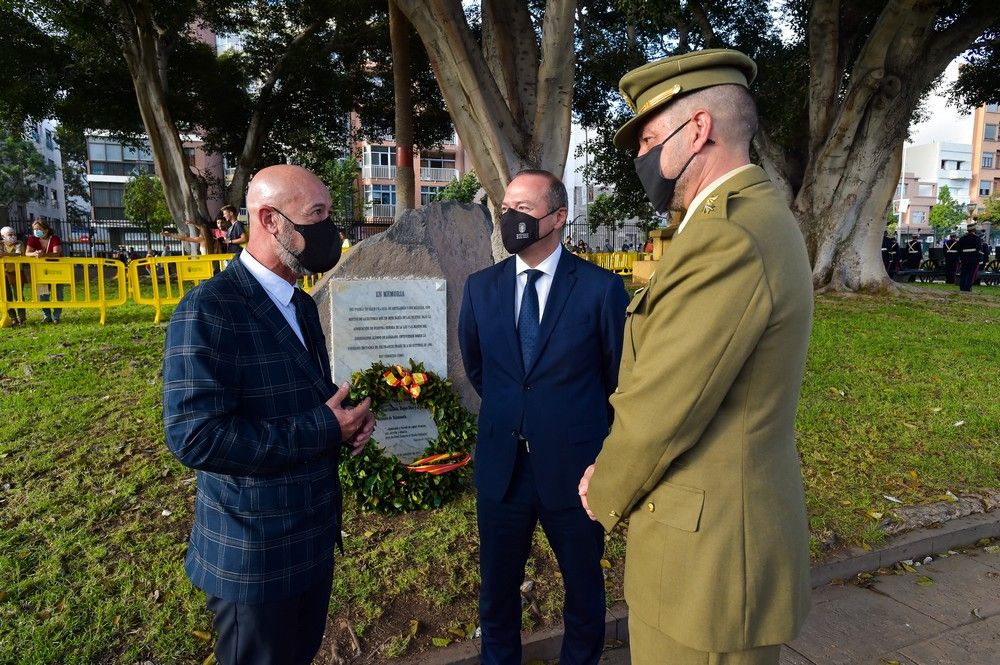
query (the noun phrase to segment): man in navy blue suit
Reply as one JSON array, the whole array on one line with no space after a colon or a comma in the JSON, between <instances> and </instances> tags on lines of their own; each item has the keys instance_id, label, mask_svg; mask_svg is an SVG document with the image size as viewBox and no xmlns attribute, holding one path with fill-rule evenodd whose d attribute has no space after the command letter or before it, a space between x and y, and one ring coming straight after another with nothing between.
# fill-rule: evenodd
<instances>
[{"instance_id":1,"label":"man in navy blue suit","mask_svg":"<svg viewBox=\"0 0 1000 665\"><path fill-rule=\"evenodd\" d=\"M578 477L596 458L613 419L607 398L616 388L627 298L622 279L562 249L559 236L567 217L565 186L547 171L531 170L519 172L506 189L500 222L504 246L513 256L467 278L459 322L459 338L465 369L481 400L475 470L480 548L480 622L482 630L481 659L484 665L520 665L521 587L535 525L540 522L558 561L565 586L564 637L560 659L562 665L597 664L603 647L605 608L604 578L600 565L605 535L583 511L577 492Z\"/></svg>"},{"instance_id":2,"label":"man in navy blue suit","mask_svg":"<svg viewBox=\"0 0 1000 665\"><path fill-rule=\"evenodd\" d=\"M305 271L322 272L333 267L340 255L339 233L329 216L330 195L320 180L301 167L282 165L261 170L253 179L247 197L251 234L247 248L222 272L190 291L176 308L168 327L165 344L163 402L166 441L171 451L184 465L197 470L196 514L184 567L193 584L205 591L218 635L215 652L219 664L310 664L322 641L332 581L334 545L339 543L341 530L341 492L338 477L339 448L344 441L358 454L371 435L374 425L369 399L354 407L343 404L350 384L334 388L316 304L294 284Z\"/></svg>"}]
</instances>

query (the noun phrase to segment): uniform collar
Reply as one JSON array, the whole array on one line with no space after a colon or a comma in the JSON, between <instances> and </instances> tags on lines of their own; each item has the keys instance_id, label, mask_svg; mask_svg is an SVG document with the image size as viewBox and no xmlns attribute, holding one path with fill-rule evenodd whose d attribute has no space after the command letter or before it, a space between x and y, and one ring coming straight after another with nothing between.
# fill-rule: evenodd
<instances>
[{"instance_id":1,"label":"uniform collar","mask_svg":"<svg viewBox=\"0 0 1000 665\"><path fill-rule=\"evenodd\" d=\"M678 228L677 234L682 232L690 219L706 201L710 195L731 179L733 179L747 171L758 167L753 164L746 164L730 171L713 181L696 195L689 206ZM712 211L706 208L706 213ZM713 207L715 203L710 203Z\"/></svg>"}]
</instances>

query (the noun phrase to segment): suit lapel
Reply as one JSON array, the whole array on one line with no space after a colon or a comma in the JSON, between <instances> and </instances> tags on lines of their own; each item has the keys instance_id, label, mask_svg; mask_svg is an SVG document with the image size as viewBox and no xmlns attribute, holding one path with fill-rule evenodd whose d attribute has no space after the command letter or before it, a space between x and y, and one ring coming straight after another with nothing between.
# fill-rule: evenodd
<instances>
[{"instance_id":1,"label":"suit lapel","mask_svg":"<svg viewBox=\"0 0 1000 665\"><path fill-rule=\"evenodd\" d=\"M543 311L537 351L530 367L525 368L525 377L529 374L542 356L555 325L568 300L576 280L575 271L577 258L564 249L562 251Z\"/></svg>"},{"instance_id":2,"label":"suit lapel","mask_svg":"<svg viewBox=\"0 0 1000 665\"><path fill-rule=\"evenodd\" d=\"M327 397L329 388L324 375L316 361L306 349L267 293L254 276L236 258L228 269L234 270L234 274L247 302L247 310L274 335L278 349L289 355L304 372L320 393Z\"/></svg>"},{"instance_id":3,"label":"suit lapel","mask_svg":"<svg viewBox=\"0 0 1000 665\"><path fill-rule=\"evenodd\" d=\"M511 356L516 359L516 363L524 375L524 370L519 341L516 329L515 296L516 281L514 257L510 257L506 260L498 274L498 281L497 286L499 298L500 315L499 317L502 333L510 348Z\"/></svg>"}]
</instances>

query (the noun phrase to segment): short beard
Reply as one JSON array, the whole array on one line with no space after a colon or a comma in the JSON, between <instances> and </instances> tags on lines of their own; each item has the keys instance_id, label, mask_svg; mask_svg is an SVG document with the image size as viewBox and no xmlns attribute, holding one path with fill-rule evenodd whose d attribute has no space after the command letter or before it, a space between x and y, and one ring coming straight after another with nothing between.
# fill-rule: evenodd
<instances>
[{"instance_id":1,"label":"short beard","mask_svg":"<svg viewBox=\"0 0 1000 665\"><path fill-rule=\"evenodd\" d=\"M290 271L295 274L301 276L306 272L297 257L289 251L286 247L291 241L290 236L292 232L289 228L289 224L286 222L280 226L278 233L275 235L277 250L276 251L279 262Z\"/></svg>"}]
</instances>

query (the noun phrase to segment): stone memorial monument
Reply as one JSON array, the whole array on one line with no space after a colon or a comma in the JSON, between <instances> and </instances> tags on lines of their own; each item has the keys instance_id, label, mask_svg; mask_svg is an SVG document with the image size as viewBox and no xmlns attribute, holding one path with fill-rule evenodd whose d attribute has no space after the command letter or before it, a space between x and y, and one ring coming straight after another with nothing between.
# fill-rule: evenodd
<instances>
[{"instance_id":1,"label":"stone memorial monument","mask_svg":"<svg viewBox=\"0 0 1000 665\"><path fill-rule=\"evenodd\" d=\"M317 283L310 293L318 305L337 381L344 381L344 373L367 369L374 361L399 362L378 357L379 353L404 353L433 371L452 380L466 407L478 414L479 399L464 373L457 336L458 318L465 281L468 275L492 264L491 235L493 225L488 210L482 205L443 201L404 212L388 230L358 243L344 256L336 268ZM356 319L368 319L343 322L344 313L334 314L346 301ZM442 320L444 327L426 328L427 337L419 338L425 329L406 330L407 326L420 325L436 326ZM432 344L404 350L403 333L414 344ZM437 367L433 354L445 353L444 367ZM379 307L425 307L425 309L378 310ZM347 339L350 325L356 326L354 341ZM394 345L393 349L376 349L371 347ZM367 346L367 358L362 357L362 346ZM370 319L379 316L393 316L397 318ZM405 296L394 295L402 290Z\"/></svg>"}]
</instances>

